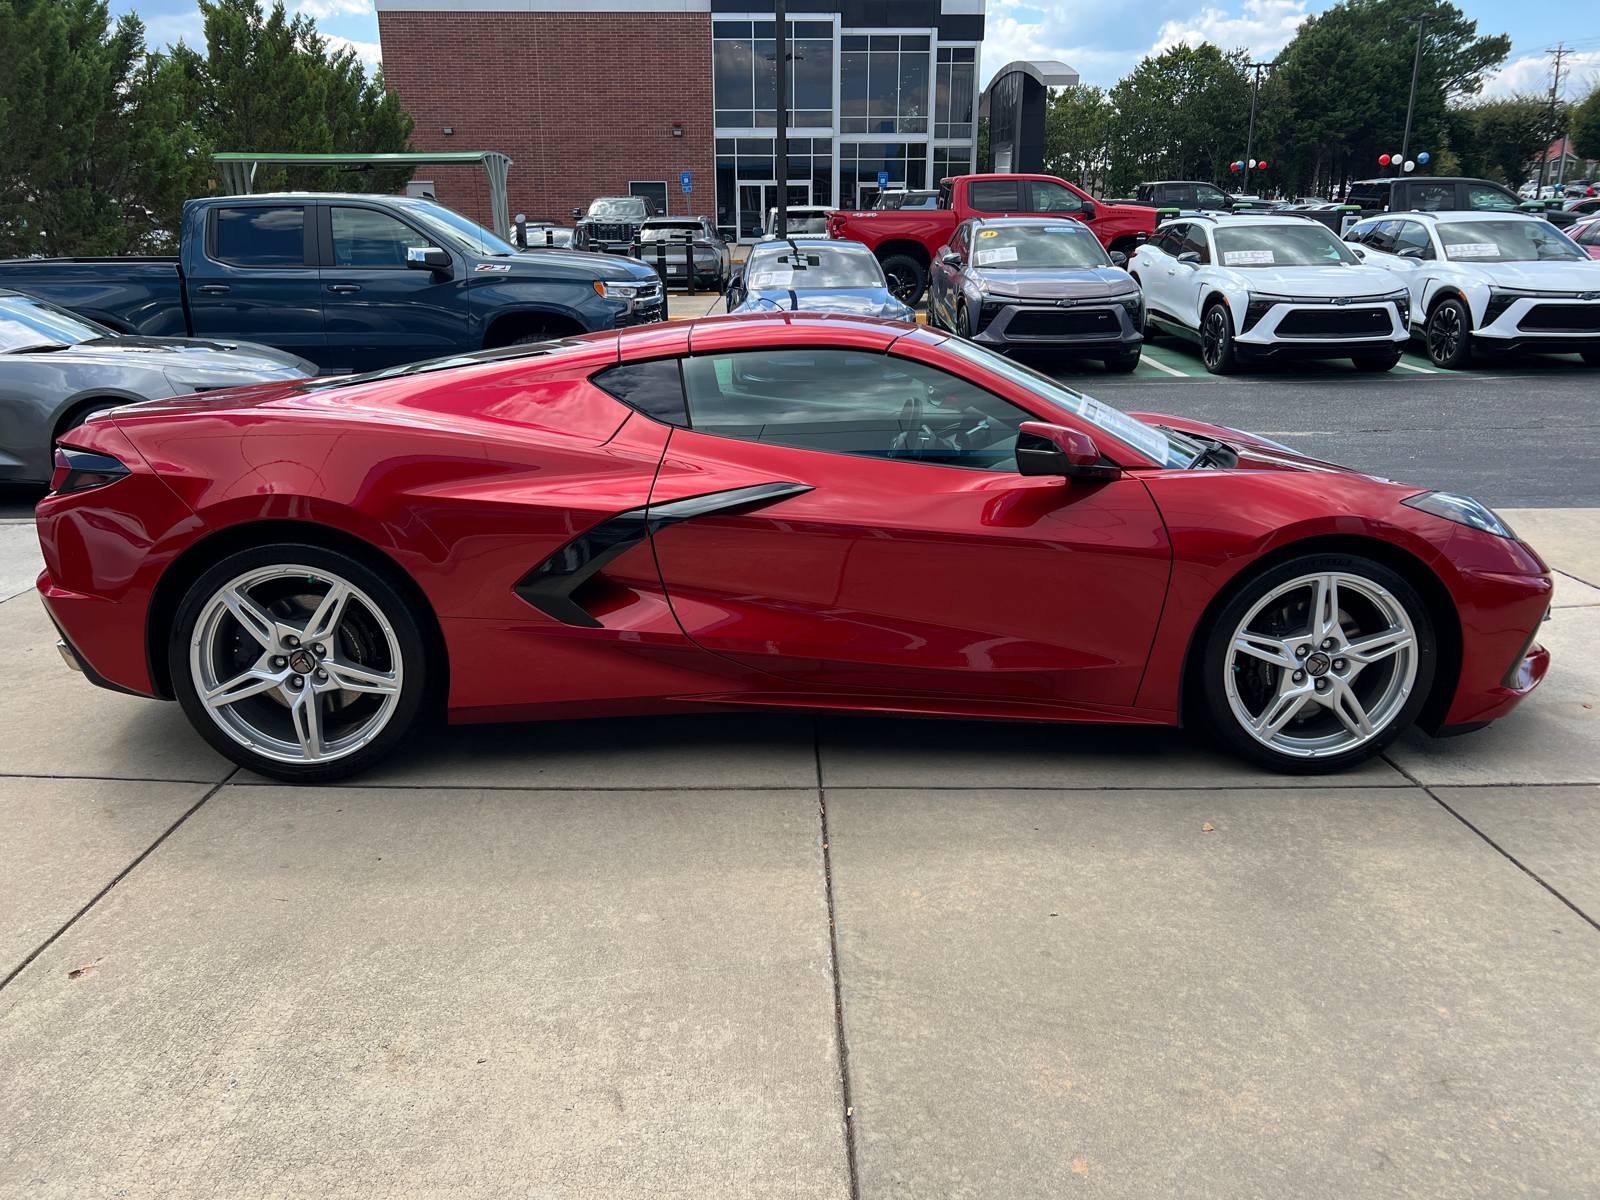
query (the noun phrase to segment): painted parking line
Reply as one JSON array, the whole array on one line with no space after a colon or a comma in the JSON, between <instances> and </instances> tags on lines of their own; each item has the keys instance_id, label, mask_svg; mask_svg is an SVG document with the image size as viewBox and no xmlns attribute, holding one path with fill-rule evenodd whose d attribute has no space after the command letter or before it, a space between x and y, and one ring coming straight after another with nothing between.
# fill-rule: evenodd
<instances>
[{"instance_id":1,"label":"painted parking line","mask_svg":"<svg viewBox=\"0 0 1600 1200\"><path fill-rule=\"evenodd\" d=\"M1141 367L1148 366L1168 375L1183 378L1191 378L1188 374L1164 363L1150 355L1147 350L1141 355Z\"/></svg>"},{"instance_id":2,"label":"painted parking line","mask_svg":"<svg viewBox=\"0 0 1600 1200\"><path fill-rule=\"evenodd\" d=\"M1403 359L1396 364L1397 367L1417 373L1430 374L1436 374L1440 373L1436 368L1426 367L1419 366L1406 362Z\"/></svg>"}]
</instances>

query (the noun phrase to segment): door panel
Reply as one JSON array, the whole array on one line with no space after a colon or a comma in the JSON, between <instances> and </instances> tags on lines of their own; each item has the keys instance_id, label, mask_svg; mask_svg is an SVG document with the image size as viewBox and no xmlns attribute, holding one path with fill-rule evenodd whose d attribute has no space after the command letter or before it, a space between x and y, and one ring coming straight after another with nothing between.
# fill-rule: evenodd
<instances>
[{"instance_id":1,"label":"door panel","mask_svg":"<svg viewBox=\"0 0 1600 1200\"><path fill-rule=\"evenodd\" d=\"M324 263L320 274L329 366L365 371L476 348L466 294L468 264L457 260L451 280L405 267L407 247L435 245L429 238L389 214L360 206L325 206Z\"/></svg>"},{"instance_id":2,"label":"door panel","mask_svg":"<svg viewBox=\"0 0 1600 1200\"><path fill-rule=\"evenodd\" d=\"M686 477L726 486L758 480L799 482L815 489L751 512L718 514L673 525L654 534L656 555L675 614L689 636L708 650L786 678L820 684L1131 705L1150 648L1168 577L1170 554L1162 522L1144 486L1133 478L1087 488L1055 480L752 443L677 429L662 465L656 490L669 495Z\"/></svg>"},{"instance_id":3,"label":"door panel","mask_svg":"<svg viewBox=\"0 0 1600 1200\"><path fill-rule=\"evenodd\" d=\"M197 337L252 341L290 350L322 365L327 357L315 238L314 205L242 205L213 209L206 223L204 253L195 255L185 283L194 330Z\"/></svg>"}]
</instances>

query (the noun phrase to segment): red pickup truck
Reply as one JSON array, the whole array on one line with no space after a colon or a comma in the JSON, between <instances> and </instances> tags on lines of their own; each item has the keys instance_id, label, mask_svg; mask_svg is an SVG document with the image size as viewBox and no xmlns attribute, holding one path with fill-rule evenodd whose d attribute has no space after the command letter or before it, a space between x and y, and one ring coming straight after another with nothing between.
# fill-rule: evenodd
<instances>
[{"instance_id":1,"label":"red pickup truck","mask_svg":"<svg viewBox=\"0 0 1600 1200\"><path fill-rule=\"evenodd\" d=\"M830 238L859 241L871 248L887 274L896 276L895 296L913 306L924 293L932 257L948 244L958 224L971 217L1065 214L1087 222L1105 248L1128 255L1157 228L1157 210L1148 206L1100 202L1064 180L1044 175L988 174L946 178L941 184L937 210L906 210L837 211L829 219Z\"/></svg>"}]
</instances>

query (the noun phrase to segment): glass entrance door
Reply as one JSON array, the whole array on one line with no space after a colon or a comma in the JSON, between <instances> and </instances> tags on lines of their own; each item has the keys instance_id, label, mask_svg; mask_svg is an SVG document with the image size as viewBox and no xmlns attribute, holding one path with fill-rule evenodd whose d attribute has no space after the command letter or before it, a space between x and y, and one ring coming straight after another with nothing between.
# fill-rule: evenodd
<instances>
[{"instance_id":1,"label":"glass entrance door","mask_svg":"<svg viewBox=\"0 0 1600 1200\"><path fill-rule=\"evenodd\" d=\"M739 239L744 240L753 240L759 237L764 220L763 191L772 190L771 185L749 184L741 184L738 190L738 219Z\"/></svg>"}]
</instances>

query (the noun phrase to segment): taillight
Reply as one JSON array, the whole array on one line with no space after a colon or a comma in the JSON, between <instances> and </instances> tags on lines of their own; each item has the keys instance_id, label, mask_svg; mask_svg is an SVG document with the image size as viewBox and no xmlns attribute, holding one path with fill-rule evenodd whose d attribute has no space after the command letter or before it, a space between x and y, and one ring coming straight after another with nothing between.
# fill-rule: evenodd
<instances>
[{"instance_id":1,"label":"taillight","mask_svg":"<svg viewBox=\"0 0 1600 1200\"><path fill-rule=\"evenodd\" d=\"M59 446L55 452L51 489L54 494L61 495L108 485L128 475L130 470L121 462L112 456Z\"/></svg>"}]
</instances>

